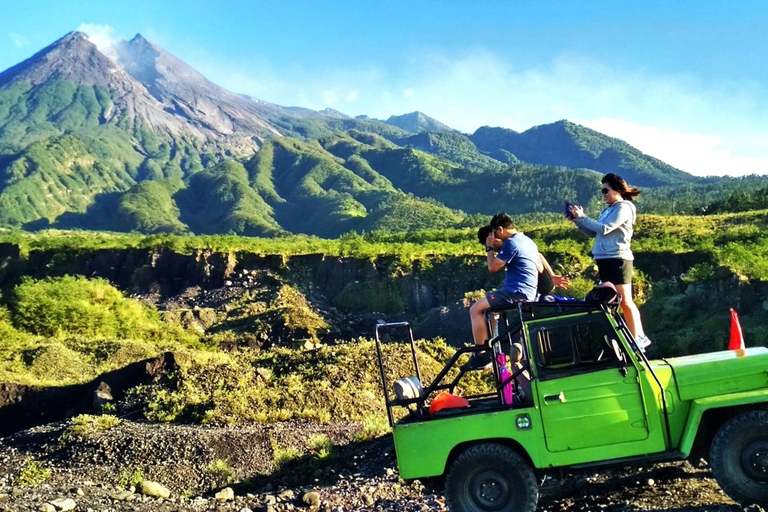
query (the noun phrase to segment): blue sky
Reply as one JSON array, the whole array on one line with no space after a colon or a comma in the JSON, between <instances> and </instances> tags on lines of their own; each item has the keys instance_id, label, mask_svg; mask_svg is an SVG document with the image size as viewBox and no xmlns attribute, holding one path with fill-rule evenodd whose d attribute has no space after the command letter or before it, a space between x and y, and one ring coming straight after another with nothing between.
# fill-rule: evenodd
<instances>
[{"instance_id":1,"label":"blue sky","mask_svg":"<svg viewBox=\"0 0 768 512\"><path fill-rule=\"evenodd\" d=\"M72 30L83 30L104 48L112 39L128 39L139 33L168 50L223 87L273 103L320 109L331 107L348 114L384 118L418 110L468 133L485 124L521 130L565 118L620 138L643 151L695 175L768 173L768 2L663 1L490 0L478 2L425 0L368 2L252 1L93 0L5 1L0 26L0 70L15 65Z\"/></svg>"}]
</instances>

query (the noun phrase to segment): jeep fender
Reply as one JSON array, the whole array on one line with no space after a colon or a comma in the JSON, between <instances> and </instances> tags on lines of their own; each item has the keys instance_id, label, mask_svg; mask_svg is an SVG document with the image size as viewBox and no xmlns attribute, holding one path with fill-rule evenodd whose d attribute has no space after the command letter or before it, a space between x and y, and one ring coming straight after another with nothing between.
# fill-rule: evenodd
<instances>
[{"instance_id":1,"label":"jeep fender","mask_svg":"<svg viewBox=\"0 0 768 512\"><path fill-rule=\"evenodd\" d=\"M698 432L700 428L702 418L705 412L712 410L719 409L738 408L742 410L747 406L754 406L754 408L764 408L768 407L768 389L759 389L750 391L716 396L697 399L692 402L687 421L682 434L679 450L685 458L689 456Z\"/></svg>"}]
</instances>

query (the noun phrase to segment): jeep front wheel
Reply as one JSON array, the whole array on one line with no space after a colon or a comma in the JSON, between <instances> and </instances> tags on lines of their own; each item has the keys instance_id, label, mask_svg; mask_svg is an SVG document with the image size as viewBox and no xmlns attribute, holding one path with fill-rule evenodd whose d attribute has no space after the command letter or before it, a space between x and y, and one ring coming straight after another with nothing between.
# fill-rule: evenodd
<instances>
[{"instance_id":1,"label":"jeep front wheel","mask_svg":"<svg viewBox=\"0 0 768 512\"><path fill-rule=\"evenodd\" d=\"M458 456L449 468L446 480L446 501L449 510L456 512L490 512L535 511L538 499L538 487L534 474L527 461L512 449L495 443L485 443L470 447Z\"/></svg>"},{"instance_id":2,"label":"jeep front wheel","mask_svg":"<svg viewBox=\"0 0 768 512\"><path fill-rule=\"evenodd\" d=\"M712 441L710 461L713 473L720 487L734 500L744 505L757 504L764 507L768 505L768 411L760 411L756 410L745 413L730 419L719 430Z\"/></svg>"}]
</instances>

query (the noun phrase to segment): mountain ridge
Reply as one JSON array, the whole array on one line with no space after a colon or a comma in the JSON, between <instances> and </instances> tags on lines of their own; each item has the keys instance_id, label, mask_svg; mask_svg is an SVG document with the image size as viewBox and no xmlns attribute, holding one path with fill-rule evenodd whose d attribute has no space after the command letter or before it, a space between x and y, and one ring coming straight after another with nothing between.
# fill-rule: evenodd
<instances>
[{"instance_id":1,"label":"mountain ridge","mask_svg":"<svg viewBox=\"0 0 768 512\"><path fill-rule=\"evenodd\" d=\"M224 89L140 34L112 46L115 52L103 53L82 32L72 32L15 66L0 73L0 225L33 229L50 226L149 232L206 233L227 232L260 236L277 236L287 231L334 237L348 231L387 229L417 229L469 222L467 215L487 215L503 209L515 214L530 212L560 212L563 201L597 204L600 172L619 172L633 184L654 188L685 184L692 192L702 181L642 153L625 142L565 120L518 131L483 126L470 135L461 133L419 111L379 120L364 116L351 117L332 108L316 111L300 107L284 107ZM710 183L706 197L717 197Z\"/></svg>"}]
</instances>

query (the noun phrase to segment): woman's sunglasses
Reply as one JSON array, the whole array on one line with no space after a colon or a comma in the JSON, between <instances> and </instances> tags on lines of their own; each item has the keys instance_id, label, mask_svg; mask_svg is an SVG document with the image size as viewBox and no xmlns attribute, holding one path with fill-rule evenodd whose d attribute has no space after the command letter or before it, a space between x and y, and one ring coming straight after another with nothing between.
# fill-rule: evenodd
<instances>
[{"instance_id":1,"label":"woman's sunglasses","mask_svg":"<svg viewBox=\"0 0 768 512\"><path fill-rule=\"evenodd\" d=\"M610 191L610 189L606 188L602 188L601 191L603 195L605 195L609 193Z\"/></svg>"}]
</instances>

